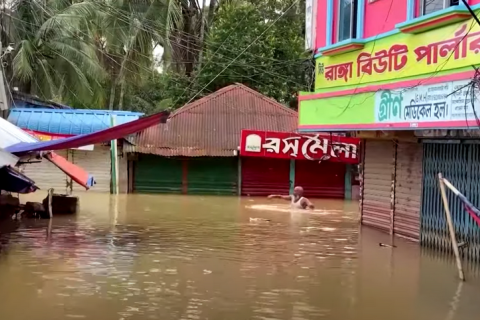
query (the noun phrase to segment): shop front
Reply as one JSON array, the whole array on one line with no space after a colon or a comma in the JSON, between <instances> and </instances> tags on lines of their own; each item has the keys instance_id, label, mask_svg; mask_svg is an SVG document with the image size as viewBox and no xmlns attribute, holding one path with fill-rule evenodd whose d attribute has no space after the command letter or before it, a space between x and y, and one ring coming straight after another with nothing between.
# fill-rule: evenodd
<instances>
[{"instance_id":1,"label":"shop front","mask_svg":"<svg viewBox=\"0 0 480 320\"><path fill-rule=\"evenodd\" d=\"M448 247L449 243L438 185L437 173L442 172L444 176L458 186L477 207L480 203L477 194L480 157L477 150L480 109L477 84L480 79L480 73L477 69L480 50L480 27L474 20L465 16L459 21L452 21L421 32L408 32L399 25L397 32L380 37L375 41L365 41L362 45L343 52L319 56L316 60L317 70L316 89L315 93L301 93L299 112L299 132L337 132L349 133L363 140L361 171L361 219L364 224L435 247ZM473 220L464 211L461 205L452 199L452 206L459 237L472 244L468 254L480 258L480 233Z\"/></svg>"},{"instance_id":2,"label":"shop front","mask_svg":"<svg viewBox=\"0 0 480 320\"><path fill-rule=\"evenodd\" d=\"M352 193L352 169L360 160L360 151L359 139L335 135L305 134L266 131L242 130L240 145L241 168L240 178L241 194L248 196L265 196L271 194L286 194L291 193L296 185L302 186L305 191L305 196L313 198L350 198Z\"/></svg>"}]
</instances>

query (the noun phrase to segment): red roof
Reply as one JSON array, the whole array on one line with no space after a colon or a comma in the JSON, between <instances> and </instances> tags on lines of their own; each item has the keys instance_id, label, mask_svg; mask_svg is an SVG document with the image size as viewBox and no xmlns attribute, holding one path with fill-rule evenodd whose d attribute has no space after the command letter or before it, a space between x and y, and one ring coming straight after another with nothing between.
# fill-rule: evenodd
<instances>
[{"instance_id":1,"label":"red roof","mask_svg":"<svg viewBox=\"0 0 480 320\"><path fill-rule=\"evenodd\" d=\"M240 134L242 129L292 132L297 129L298 116L297 112L241 84L235 84L223 88L205 97L184 106L172 114L166 124L156 125L136 134L134 141L135 146L126 146L126 151L159 155L164 156L234 156L240 142Z\"/></svg>"}]
</instances>

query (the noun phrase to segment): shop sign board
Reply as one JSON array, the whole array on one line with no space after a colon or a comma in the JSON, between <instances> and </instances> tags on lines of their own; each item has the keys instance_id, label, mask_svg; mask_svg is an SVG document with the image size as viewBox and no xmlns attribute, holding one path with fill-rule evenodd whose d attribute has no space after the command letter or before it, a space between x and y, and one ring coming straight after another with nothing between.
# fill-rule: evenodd
<instances>
[{"instance_id":1,"label":"shop sign board","mask_svg":"<svg viewBox=\"0 0 480 320\"><path fill-rule=\"evenodd\" d=\"M241 134L240 149L240 156L275 158L306 160L325 160L355 164L359 163L359 151L360 139L356 138L325 134L303 134L283 132L262 131L250 130L242 130Z\"/></svg>"}]
</instances>

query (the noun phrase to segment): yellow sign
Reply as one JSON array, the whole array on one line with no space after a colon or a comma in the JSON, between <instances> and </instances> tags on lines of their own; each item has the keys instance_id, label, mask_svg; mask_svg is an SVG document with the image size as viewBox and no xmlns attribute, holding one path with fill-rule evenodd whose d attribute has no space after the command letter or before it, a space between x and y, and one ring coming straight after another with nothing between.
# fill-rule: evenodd
<instances>
[{"instance_id":1,"label":"yellow sign","mask_svg":"<svg viewBox=\"0 0 480 320\"><path fill-rule=\"evenodd\" d=\"M335 56L322 56L316 60L317 75L316 80L316 89L346 86L390 80L396 80L409 77L435 73L440 71L456 69L479 64L480 58L480 28L473 19L420 34L401 34L368 43L363 49Z\"/></svg>"}]
</instances>

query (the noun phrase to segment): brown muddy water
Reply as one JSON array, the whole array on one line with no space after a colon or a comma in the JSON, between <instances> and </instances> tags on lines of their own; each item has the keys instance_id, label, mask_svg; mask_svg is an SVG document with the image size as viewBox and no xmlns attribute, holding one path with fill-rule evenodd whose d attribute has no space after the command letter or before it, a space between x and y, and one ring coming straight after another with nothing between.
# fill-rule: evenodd
<instances>
[{"instance_id":1,"label":"brown muddy water","mask_svg":"<svg viewBox=\"0 0 480 320\"><path fill-rule=\"evenodd\" d=\"M469 320L478 318L480 311L478 300L480 282L473 270L467 271L468 281L462 285L457 281L454 263L434 255L421 253L417 245L397 239L395 249L380 247L379 242L389 242L389 237L373 230L358 227L358 204L339 201L316 200L317 213L290 212L286 204L262 199L179 196L113 196L94 194L81 195L81 213L75 218L55 217L49 229L49 221L26 221L2 224L0 263L0 318L9 320L82 319L102 320L153 319L212 319L224 320L262 319L401 320ZM267 218L270 222L250 221L250 218Z\"/></svg>"}]
</instances>

